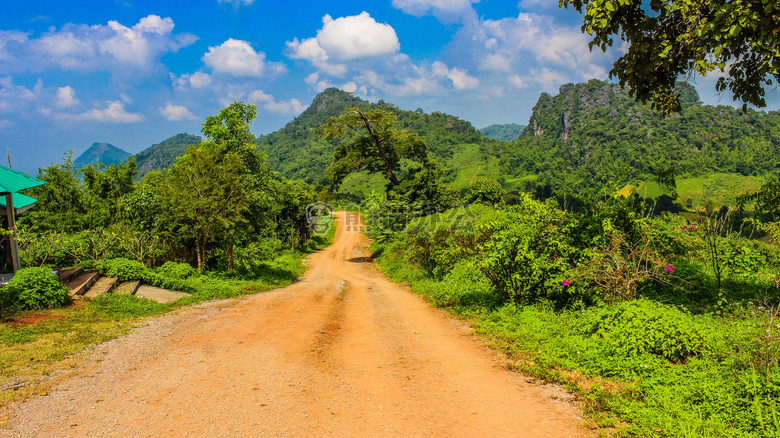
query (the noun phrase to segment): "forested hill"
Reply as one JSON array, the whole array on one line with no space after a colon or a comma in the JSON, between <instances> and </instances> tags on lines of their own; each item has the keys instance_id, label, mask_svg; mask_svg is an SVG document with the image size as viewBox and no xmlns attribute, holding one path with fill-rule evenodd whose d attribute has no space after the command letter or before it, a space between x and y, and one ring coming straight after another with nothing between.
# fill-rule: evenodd
<instances>
[{"instance_id":1,"label":"forested hill","mask_svg":"<svg viewBox=\"0 0 780 438\"><path fill-rule=\"evenodd\" d=\"M659 167L674 164L680 176L696 176L712 172L738 173L744 175L762 175L780 170L780 112L742 111L729 106L714 106L702 105L694 88L689 86L682 91L683 113L666 117L633 99L616 84L595 80L585 83L563 85L557 97L542 93L534 108L528 126L518 140L505 147L502 156L502 170L509 174L537 174L540 182L559 189L570 189L586 186L599 189L609 180L651 177Z\"/></svg>"},{"instance_id":2,"label":"forested hill","mask_svg":"<svg viewBox=\"0 0 780 438\"><path fill-rule=\"evenodd\" d=\"M510 142L516 140L521 134L526 125L510 124L500 124L492 125L479 129L482 134L489 138L505 142Z\"/></svg>"},{"instance_id":3,"label":"forested hill","mask_svg":"<svg viewBox=\"0 0 780 438\"><path fill-rule=\"evenodd\" d=\"M101 163L106 165L119 164L127 160L132 154L107 143L99 143L95 142L87 150L74 160L73 164L75 169L81 169L91 164Z\"/></svg>"},{"instance_id":4,"label":"forested hill","mask_svg":"<svg viewBox=\"0 0 780 438\"><path fill-rule=\"evenodd\" d=\"M138 171L137 177L140 179L149 171L170 168L177 157L183 153L189 145L198 144L202 141L201 137L185 133L181 133L170 138L158 144L153 145L146 149L136 155L136 164Z\"/></svg>"},{"instance_id":5,"label":"forested hill","mask_svg":"<svg viewBox=\"0 0 780 438\"><path fill-rule=\"evenodd\" d=\"M381 100L374 105L351 94L331 87L316 96L310 107L280 130L257 139L258 148L268 155L269 166L286 178L304 180L310 183L326 184L325 171L332 159L333 145L323 141L315 132L328 118L340 115L346 108L357 107L367 110L378 108L395 113L398 117L398 127L424 136L430 153L434 157L444 160L452 155L452 145L469 143L484 144L492 141L481 134L471 124L456 117L438 112L427 114L421 109L414 111L405 111Z\"/></svg>"}]
</instances>

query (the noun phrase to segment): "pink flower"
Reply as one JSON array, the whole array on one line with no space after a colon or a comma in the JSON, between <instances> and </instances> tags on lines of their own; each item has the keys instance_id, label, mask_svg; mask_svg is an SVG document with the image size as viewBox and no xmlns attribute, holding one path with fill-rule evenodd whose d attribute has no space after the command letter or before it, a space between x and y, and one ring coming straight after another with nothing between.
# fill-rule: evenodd
<instances>
[{"instance_id":1,"label":"pink flower","mask_svg":"<svg viewBox=\"0 0 780 438\"><path fill-rule=\"evenodd\" d=\"M570 284L568 280L566 279L563 280L563 285L564 287L568 287Z\"/></svg>"},{"instance_id":2,"label":"pink flower","mask_svg":"<svg viewBox=\"0 0 780 438\"><path fill-rule=\"evenodd\" d=\"M673 273L674 271L674 266L670 264L669 264L663 269L666 271L670 273Z\"/></svg>"}]
</instances>

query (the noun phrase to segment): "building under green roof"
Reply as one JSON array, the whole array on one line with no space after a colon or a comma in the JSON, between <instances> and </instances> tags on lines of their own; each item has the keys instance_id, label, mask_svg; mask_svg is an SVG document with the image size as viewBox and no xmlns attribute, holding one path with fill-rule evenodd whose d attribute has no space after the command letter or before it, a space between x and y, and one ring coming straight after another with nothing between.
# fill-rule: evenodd
<instances>
[{"instance_id":1,"label":"building under green roof","mask_svg":"<svg viewBox=\"0 0 780 438\"><path fill-rule=\"evenodd\" d=\"M41 185L46 184L46 182L26 174L16 171L4 166L0 166L0 195L4 195L10 193L16 193L22 190Z\"/></svg>"},{"instance_id":2,"label":"building under green roof","mask_svg":"<svg viewBox=\"0 0 780 438\"><path fill-rule=\"evenodd\" d=\"M36 200L30 197L17 193L18 191L46 184L46 182L26 174L16 171L4 166L0 166L0 196L4 196L2 206L5 211L4 218L4 228L14 231L8 239L2 242L3 254L6 265L10 265L14 272L20 269L20 265L17 241L16 240L16 230L15 217L17 212L23 211L31 207Z\"/></svg>"}]
</instances>

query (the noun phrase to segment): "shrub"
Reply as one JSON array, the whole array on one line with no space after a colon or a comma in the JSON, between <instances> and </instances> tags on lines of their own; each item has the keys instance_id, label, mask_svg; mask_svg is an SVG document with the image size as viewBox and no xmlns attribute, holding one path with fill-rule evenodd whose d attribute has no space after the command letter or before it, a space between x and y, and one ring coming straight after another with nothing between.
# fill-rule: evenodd
<instances>
[{"instance_id":1,"label":"shrub","mask_svg":"<svg viewBox=\"0 0 780 438\"><path fill-rule=\"evenodd\" d=\"M469 260L460 260L436 288L437 294L433 297L437 305L452 306L474 306L484 308L495 308L501 304L501 297L494 292L489 281L473 262Z\"/></svg>"},{"instance_id":2,"label":"shrub","mask_svg":"<svg viewBox=\"0 0 780 438\"><path fill-rule=\"evenodd\" d=\"M608 355L622 357L630 357L645 354L660 356L669 361L678 363L689 357L700 355L708 342L708 335L695 318L685 311L673 306L668 306L644 299L640 299L601 307L592 310L581 326L582 333L591 335L591 339L596 341Z\"/></svg>"},{"instance_id":3,"label":"shrub","mask_svg":"<svg viewBox=\"0 0 780 438\"><path fill-rule=\"evenodd\" d=\"M465 199L466 203L479 203L494 206L504 204L503 197L507 193L497 180L484 178L474 180L469 187L469 193Z\"/></svg>"},{"instance_id":4,"label":"shrub","mask_svg":"<svg viewBox=\"0 0 780 438\"><path fill-rule=\"evenodd\" d=\"M60 307L69 301L68 289L60 283L58 276L46 268L34 267L19 270L4 289L3 298L3 305L18 307L23 310L33 310L50 309Z\"/></svg>"},{"instance_id":5,"label":"shrub","mask_svg":"<svg viewBox=\"0 0 780 438\"><path fill-rule=\"evenodd\" d=\"M191 283L182 279L171 277L155 271L151 269L143 269L139 278L143 283L162 288L183 292L192 293L194 289Z\"/></svg>"},{"instance_id":6,"label":"shrub","mask_svg":"<svg viewBox=\"0 0 780 438\"><path fill-rule=\"evenodd\" d=\"M107 276L117 278L120 282L132 281L141 279L146 269L144 265L140 262L123 258L117 258L99 262L96 266L100 273Z\"/></svg>"},{"instance_id":7,"label":"shrub","mask_svg":"<svg viewBox=\"0 0 780 438\"><path fill-rule=\"evenodd\" d=\"M191 277L197 273L197 270L187 263L177 263L172 261L168 261L158 268L157 271L167 276L179 279L186 279Z\"/></svg>"}]
</instances>

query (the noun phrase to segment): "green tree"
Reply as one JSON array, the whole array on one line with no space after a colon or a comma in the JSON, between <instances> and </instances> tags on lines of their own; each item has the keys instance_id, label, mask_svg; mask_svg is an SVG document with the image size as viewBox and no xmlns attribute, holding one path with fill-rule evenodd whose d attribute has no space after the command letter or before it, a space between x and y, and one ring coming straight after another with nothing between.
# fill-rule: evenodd
<instances>
[{"instance_id":1,"label":"green tree","mask_svg":"<svg viewBox=\"0 0 780 438\"><path fill-rule=\"evenodd\" d=\"M731 90L735 100L744 101L743 108L749 103L758 107L766 106L764 85L772 85L772 78L780 81L780 35L778 24L780 20L780 4L775 0L559 0L559 7L572 7L584 15L582 30L593 37L588 47L597 47L603 50L613 45L615 36L630 44L627 52L614 63L610 76L618 78L621 86L628 85L629 93L643 103L650 100L654 108L667 112L680 112L680 90L677 84L678 78L698 74L705 76L712 71L725 72L726 76L719 78L715 88L720 92Z\"/></svg>"},{"instance_id":2,"label":"green tree","mask_svg":"<svg viewBox=\"0 0 780 438\"><path fill-rule=\"evenodd\" d=\"M247 183L249 200L247 208L244 215L247 228L245 233L235 233L226 247L226 252L228 260L228 269L233 270L233 246L248 237L269 234L274 222L274 207L277 202L277 192L274 188L274 175L268 167L266 161L266 156L258 151L255 143L256 139L250 128L257 114L257 106L240 102L235 102L223 109L215 116L210 116L203 124L202 132L208 139L221 146L225 152L238 154L243 162L242 172Z\"/></svg>"},{"instance_id":3,"label":"green tree","mask_svg":"<svg viewBox=\"0 0 780 438\"><path fill-rule=\"evenodd\" d=\"M250 132L251 124L256 117L257 106L240 102L235 102L225 108L221 109L217 116L209 116L206 121L202 125L202 133L210 140L224 146L227 152L237 152L244 157L245 152L254 150L253 143L256 137Z\"/></svg>"},{"instance_id":4,"label":"green tree","mask_svg":"<svg viewBox=\"0 0 780 438\"><path fill-rule=\"evenodd\" d=\"M232 241L241 224L245 221L244 214L249 206L249 189L243 168L244 163L239 153L226 151L227 146L204 141L200 146L191 145L177 160L170 170L165 184L157 186L162 191L158 194L163 201L165 214L169 220L175 224L181 237L192 239L196 242L198 268L204 268L207 260L207 247L211 240Z\"/></svg>"},{"instance_id":5,"label":"green tree","mask_svg":"<svg viewBox=\"0 0 780 438\"><path fill-rule=\"evenodd\" d=\"M37 178L49 183L29 190L28 194L38 200L35 207L21 215L18 222L19 226L29 231L40 232L52 231L65 232L79 231L82 226L82 215L86 213L84 195L79 186L79 179L73 166L72 155L73 151L69 151L60 164L55 164L39 169Z\"/></svg>"},{"instance_id":6,"label":"green tree","mask_svg":"<svg viewBox=\"0 0 780 438\"><path fill-rule=\"evenodd\" d=\"M504 203L503 196L507 193L498 181L494 179L483 178L474 180L469 187L469 192L465 200L468 203L479 203L492 206L500 205Z\"/></svg>"},{"instance_id":7,"label":"green tree","mask_svg":"<svg viewBox=\"0 0 780 438\"><path fill-rule=\"evenodd\" d=\"M433 206L442 211L458 204L460 200L457 191L447 184L440 183L445 173L444 167L435 160L430 159L417 166L410 167L398 185L389 185L387 193L388 200L402 202L406 204L425 204Z\"/></svg>"},{"instance_id":8,"label":"green tree","mask_svg":"<svg viewBox=\"0 0 780 438\"><path fill-rule=\"evenodd\" d=\"M135 157L130 157L126 162L118 165L114 164L109 165L97 164L90 165L81 170L83 178L85 201L88 208L84 216L86 228L93 229L107 226L120 221L122 213L120 206L121 199L134 191L133 179L136 173Z\"/></svg>"},{"instance_id":9,"label":"green tree","mask_svg":"<svg viewBox=\"0 0 780 438\"><path fill-rule=\"evenodd\" d=\"M326 170L332 189L336 189L350 173L365 169L370 173L382 173L393 187L401 182L396 174L401 170L401 160L406 159L419 162L427 161L427 151L424 139L419 135L395 128L397 117L389 112L378 109L365 112L358 108L347 108L341 116L331 118L315 132L327 141L337 141L333 162Z\"/></svg>"}]
</instances>

